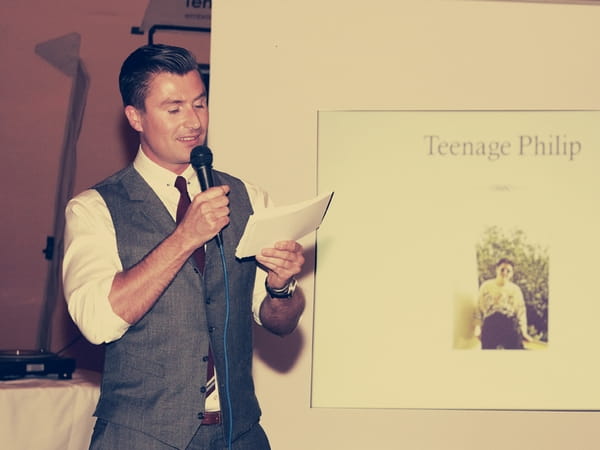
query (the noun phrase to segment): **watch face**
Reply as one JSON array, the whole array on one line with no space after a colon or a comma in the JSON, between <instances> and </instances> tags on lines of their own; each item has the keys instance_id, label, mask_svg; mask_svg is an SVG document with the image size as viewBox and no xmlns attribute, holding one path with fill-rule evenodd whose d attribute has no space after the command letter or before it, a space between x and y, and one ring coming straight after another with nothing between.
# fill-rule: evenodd
<instances>
[{"instance_id":1,"label":"watch face","mask_svg":"<svg viewBox=\"0 0 600 450\"><path fill-rule=\"evenodd\" d=\"M288 286L288 293L290 297L293 295L296 289L297 285L297 281L294 277Z\"/></svg>"}]
</instances>

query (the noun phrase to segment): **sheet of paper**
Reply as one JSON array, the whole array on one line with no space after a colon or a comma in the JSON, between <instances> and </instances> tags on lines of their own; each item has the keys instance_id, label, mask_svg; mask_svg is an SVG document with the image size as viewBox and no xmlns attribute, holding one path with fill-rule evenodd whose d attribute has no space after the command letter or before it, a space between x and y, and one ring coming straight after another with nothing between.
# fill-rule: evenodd
<instances>
[{"instance_id":1,"label":"sheet of paper","mask_svg":"<svg viewBox=\"0 0 600 450\"><path fill-rule=\"evenodd\" d=\"M275 242L283 240L297 240L318 228L321 224L333 196L333 191L319 196L312 199L291 205L262 210L250 216L243 235L236 250L236 257L241 258L254 256L263 248L272 247Z\"/></svg>"}]
</instances>

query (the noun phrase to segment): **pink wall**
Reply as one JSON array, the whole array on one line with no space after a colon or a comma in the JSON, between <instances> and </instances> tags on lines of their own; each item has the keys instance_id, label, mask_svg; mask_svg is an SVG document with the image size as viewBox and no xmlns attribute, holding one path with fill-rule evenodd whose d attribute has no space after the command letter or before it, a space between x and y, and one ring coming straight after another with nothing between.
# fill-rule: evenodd
<instances>
[{"instance_id":1,"label":"pink wall","mask_svg":"<svg viewBox=\"0 0 600 450\"><path fill-rule=\"evenodd\" d=\"M130 29L141 24L149 0L105 0L101 2L70 0L52 1L32 0L26 2L6 1L0 2L0 52L2 63L0 74L0 141L5 154L0 196L4 217L0 222L2 241L0 265L0 349L36 349L37 329L49 265L42 252L46 244L46 236L53 234L55 195L66 120L73 80L52 66L34 51L37 44L71 33L79 33L81 37L80 56L90 81L82 128L77 147L77 167L74 192L79 192L127 163L137 148L137 138L124 121L118 90L117 79L121 62L134 48L147 43L148 35L132 35ZM61 296L56 309L50 351L58 351L78 335L65 311L64 301ZM81 342L76 345L78 365L96 367L98 349ZM208 62L209 45L207 36L196 35L183 44L192 46L200 59ZM161 37L157 34L154 41L166 41L166 34Z\"/></svg>"}]
</instances>

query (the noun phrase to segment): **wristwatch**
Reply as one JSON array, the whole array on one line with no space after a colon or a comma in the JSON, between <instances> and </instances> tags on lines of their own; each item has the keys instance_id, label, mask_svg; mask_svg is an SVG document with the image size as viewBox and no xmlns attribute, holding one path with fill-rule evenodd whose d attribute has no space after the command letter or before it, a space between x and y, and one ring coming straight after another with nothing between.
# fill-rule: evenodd
<instances>
[{"instance_id":1,"label":"wristwatch","mask_svg":"<svg viewBox=\"0 0 600 450\"><path fill-rule=\"evenodd\" d=\"M265 287L269 295L273 298L288 298L292 297L297 286L297 280L293 277L286 285L280 288L273 288L268 286L266 278L265 281Z\"/></svg>"}]
</instances>

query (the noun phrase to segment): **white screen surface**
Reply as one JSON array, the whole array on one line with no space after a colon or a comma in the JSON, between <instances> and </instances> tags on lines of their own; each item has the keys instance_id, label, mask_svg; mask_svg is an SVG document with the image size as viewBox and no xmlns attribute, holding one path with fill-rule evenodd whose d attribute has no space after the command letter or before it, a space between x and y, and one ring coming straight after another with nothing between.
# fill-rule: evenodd
<instances>
[{"instance_id":1,"label":"white screen surface","mask_svg":"<svg viewBox=\"0 0 600 450\"><path fill-rule=\"evenodd\" d=\"M581 335L594 329L594 320L600 310L594 287L595 256L600 249L600 219L591 206L600 193L596 170L600 163L600 135L593 124L600 122L600 112L581 111L376 111L319 112L318 189L337 192L327 217L318 234L314 339L313 406L347 408L583 409L598 409L600 396L591 394L600 369L589 357L595 344ZM547 258L550 266L549 287L545 304L549 306L551 319L534 350L481 350L472 329L478 290L477 245L488 231L518 237L520 242L507 248L508 256L537 252L534 258ZM532 273L519 273L522 284L534 283ZM375 370L378 381L363 386ZM491 247L503 245L498 237ZM515 272L528 270L517 265ZM542 294L533 290L528 297Z\"/></svg>"},{"instance_id":2,"label":"white screen surface","mask_svg":"<svg viewBox=\"0 0 600 450\"><path fill-rule=\"evenodd\" d=\"M210 145L215 155L215 166L266 187L281 206L315 196L317 167L318 111L427 109L595 109L600 105L600 90L594 89L600 76L600 41L598 23L600 8L592 6L522 2L440 0L354 2L331 0L311 8L306 4L267 0L261 3L221 2L214 5L211 60L211 118ZM458 449L463 450L543 447L554 450L573 448L595 450L598 416L594 413L558 413L514 411L480 411L334 408L313 407L311 395L314 372L313 355L318 338L313 331L324 299L313 297L312 242L305 242L309 260L299 284L307 299L305 315L296 333L284 339L266 338L263 332L255 342L255 381L263 412L262 422L274 447L288 450L323 449ZM379 383L377 366L365 384ZM522 374L522 378L535 377L544 380L544 373ZM555 345L556 335L550 326L551 346ZM452 346L452 334L443 343ZM330 223L327 215L322 230ZM331 206L338 201L337 191ZM339 320L347 313L342 308Z\"/></svg>"}]
</instances>

